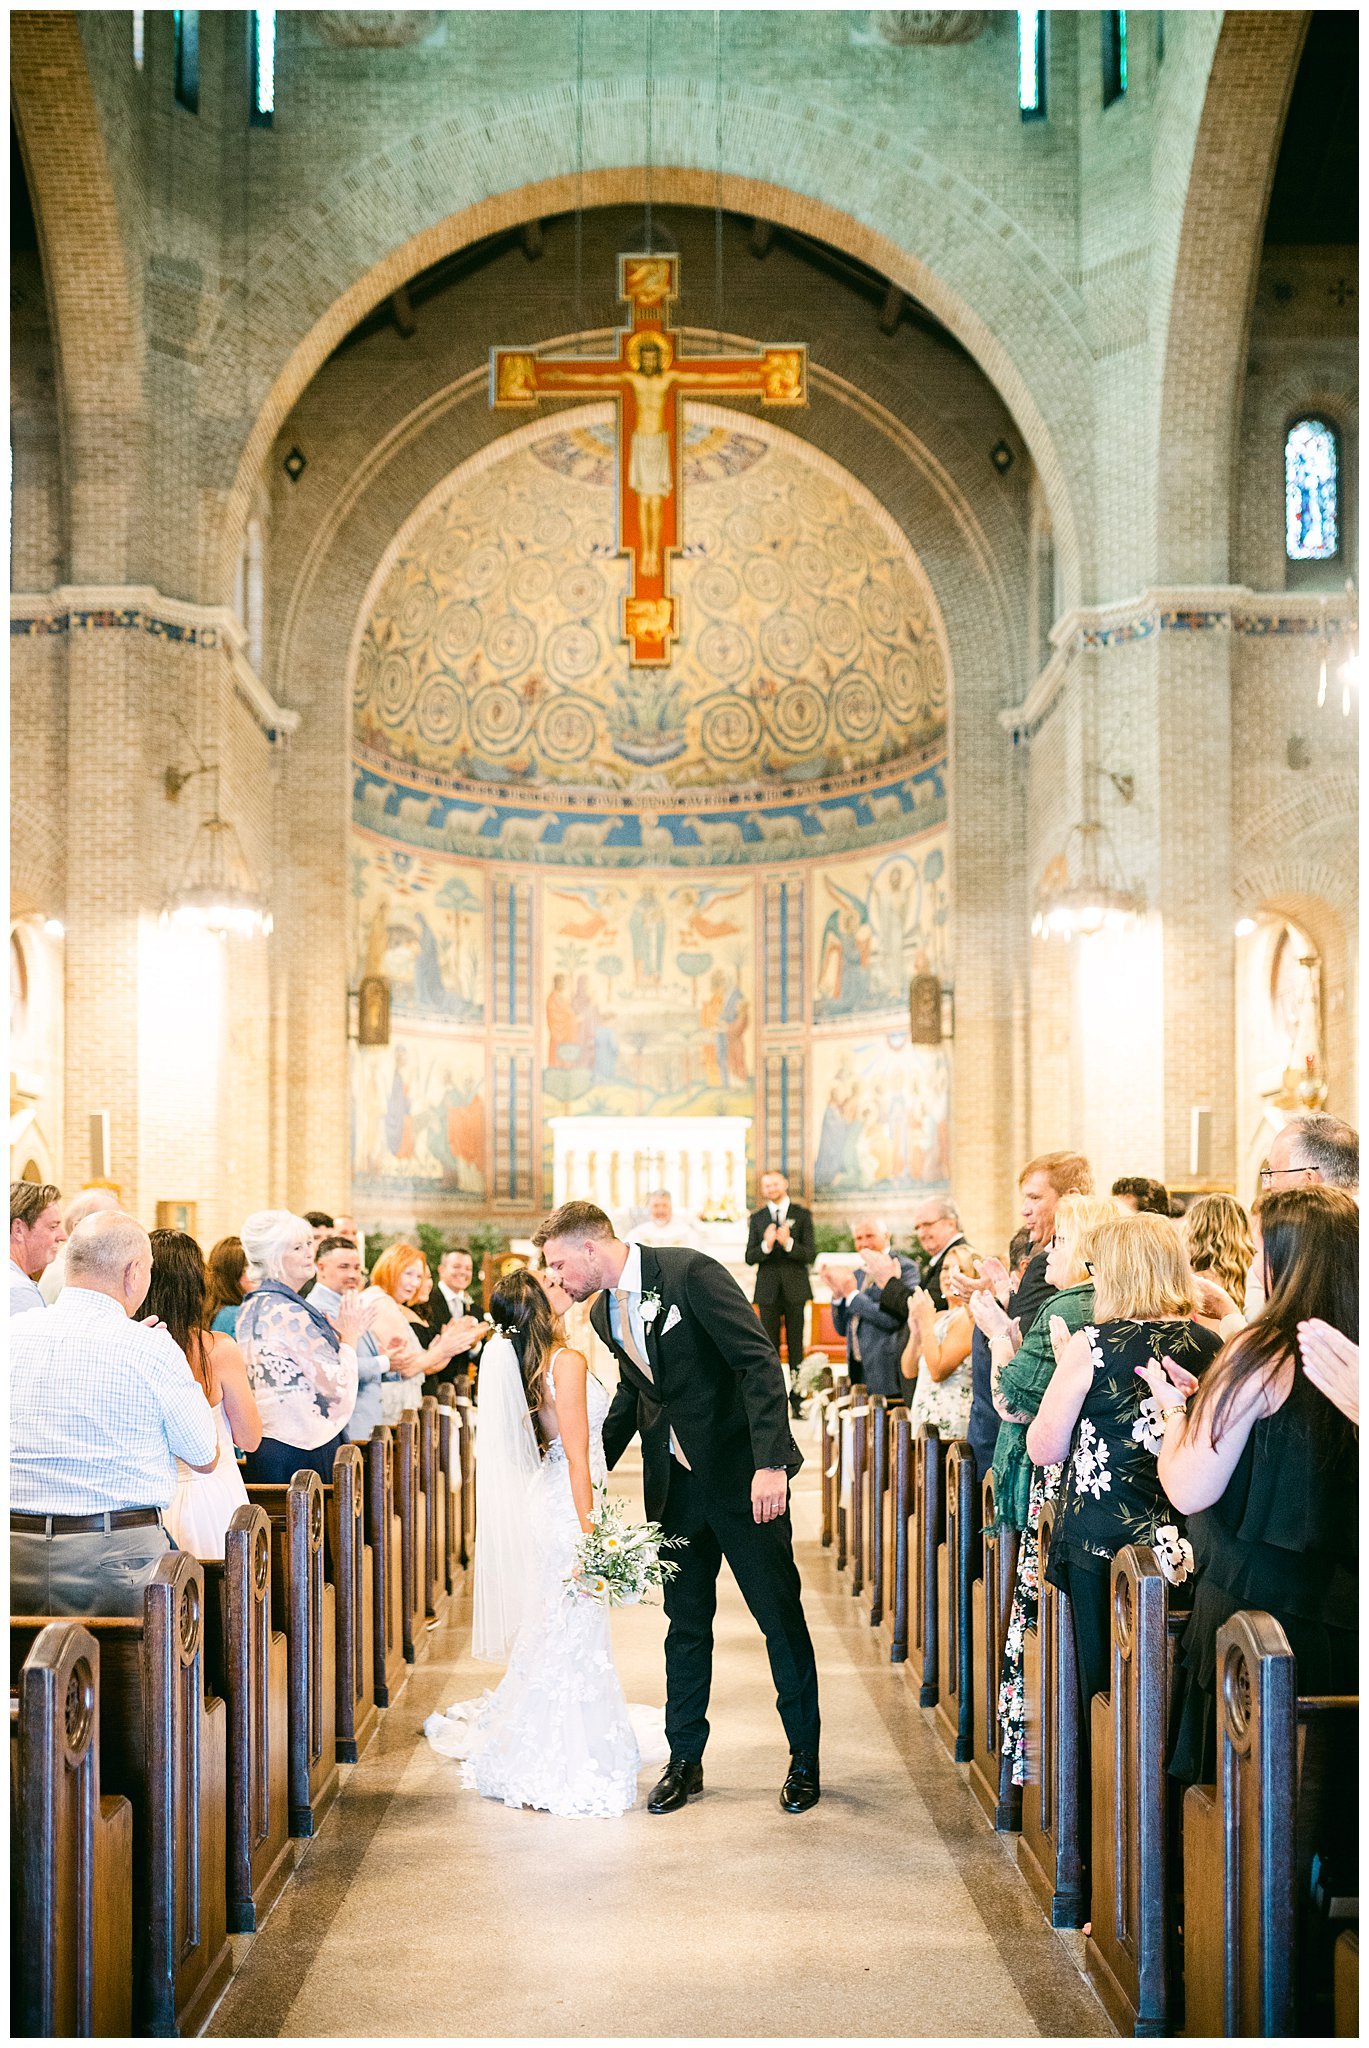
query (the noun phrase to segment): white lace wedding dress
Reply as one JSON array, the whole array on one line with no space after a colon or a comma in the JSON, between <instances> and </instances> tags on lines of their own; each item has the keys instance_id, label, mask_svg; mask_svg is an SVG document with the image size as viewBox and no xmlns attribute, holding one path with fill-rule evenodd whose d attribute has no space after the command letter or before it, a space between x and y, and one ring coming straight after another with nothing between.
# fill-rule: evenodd
<instances>
[{"instance_id":1,"label":"white lace wedding dress","mask_svg":"<svg viewBox=\"0 0 1369 2048\"><path fill-rule=\"evenodd\" d=\"M424 1730L433 1749L462 1763L462 1783L513 1808L528 1807L567 1817L618 1817L636 1804L638 1770L667 1759L661 1710L627 1705L613 1660L609 1608L565 1588L581 1533L564 1450L558 1439L551 1442L529 1489L529 1508L534 1587L503 1678L495 1691L430 1716ZM603 1386L590 1374L587 1380L591 1480L596 1486L607 1477L601 1430L610 1404ZM548 1371L548 1390L554 1400L554 1380Z\"/></svg>"}]
</instances>

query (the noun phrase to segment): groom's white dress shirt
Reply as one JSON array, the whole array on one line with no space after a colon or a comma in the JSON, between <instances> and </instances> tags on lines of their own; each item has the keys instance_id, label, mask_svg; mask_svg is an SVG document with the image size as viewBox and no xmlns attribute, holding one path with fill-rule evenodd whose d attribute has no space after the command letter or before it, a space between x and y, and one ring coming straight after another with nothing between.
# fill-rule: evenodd
<instances>
[{"instance_id":1,"label":"groom's white dress shirt","mask_svg":"<svg viewBox=\"0 0 1369 2048\"><path fill-rule=\"evenodd\" d=\"M468 1313L467 1298L464 1291L453 1291L444 1283L439 1281L439 1286L451 1312L452 1319L456 1320Z\"/></svg>"},{"instance_id":2,"label":"groom's white dress shirt","mask_svg":"<svg viewBox=\"0 0 1369 2048\"><path fill-rule=\"evenodd\" d=\"M646 1340L646 1327L641 1313L642 1291L642 1262L640 1245L632 1244L615 1289L609 1289L609 1311L610 1329L623 1347L635 1352L644 1365L646 1376L654 1382ZM670 1435L671 1454L688 1470L689 1463L672 1428ZM630 1341L625 1340L620 1317L620 1294L626 1298Z\"/></svg>"}]
</instances>

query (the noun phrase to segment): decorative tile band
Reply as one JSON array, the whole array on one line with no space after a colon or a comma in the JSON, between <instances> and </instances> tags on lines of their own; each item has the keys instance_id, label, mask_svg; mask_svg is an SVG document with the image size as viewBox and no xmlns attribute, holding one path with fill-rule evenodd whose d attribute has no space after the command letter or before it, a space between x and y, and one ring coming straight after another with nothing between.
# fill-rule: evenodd
<instances>
[{"instance_id":1,"label":"decorative tile band","mask_svg":"<svg viewBox=\"0 0 1369 2048\"><path fill-rule=\"evenodd\" d=\"M50 637L76 632L107 631L139 631L149 636L173 643L216 649L223 644L220 628L208 625L193 625L160 616L139 608L118 609L71 610L30 617L10 617L10 637Z\"/></svg>"}]
</instances>

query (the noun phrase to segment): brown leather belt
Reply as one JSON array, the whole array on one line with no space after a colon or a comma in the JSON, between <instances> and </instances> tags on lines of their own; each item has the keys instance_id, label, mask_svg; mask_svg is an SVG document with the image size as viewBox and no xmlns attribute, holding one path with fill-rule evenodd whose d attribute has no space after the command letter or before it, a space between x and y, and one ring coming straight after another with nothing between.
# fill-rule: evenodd
<instances>
[{"instance_id":1,"label":"brown leather belt","mask_svg":"<svg viewBox=\"0 0 1369 2048\"><path fill-rule=\"evenodd\" d=\"M40 1514L14 1511L10 1516L11 1529L27 1533L51 1534L72 1533L91 1533L123 1528L161 1525L161 1509L147 1507L111 1510L106 1512L83 1515Z\"/></svg>"}]
</instances>

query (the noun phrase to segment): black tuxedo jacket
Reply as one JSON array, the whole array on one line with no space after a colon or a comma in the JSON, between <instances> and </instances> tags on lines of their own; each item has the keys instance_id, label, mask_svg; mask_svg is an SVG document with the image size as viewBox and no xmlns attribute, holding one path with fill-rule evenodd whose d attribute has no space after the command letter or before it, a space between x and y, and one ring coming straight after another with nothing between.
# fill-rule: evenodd
<instances>
[{"instance_id":1,"label":"black tuxedo jacket","mask_svg":"<svg viewBox=\"0 0 1369 2048\"><path fill-rule=\"evenodd\" d=\"M618 1358L621 1378L603 1428L606 1461L612 1469L635 1434L641 1435L647 1517L660 1521L669 1485L671 1458L669 1437L672 1427L699 1485L722 1504L738 1509L749 1502L753 1472L768 1467L795 1473L803 1462L790 1430L786 1389L778 1355L738 1285L721 1263L694 1250L641 1248L643 1297L659 1296L656 1317L645 1321L647 1355L655 1378L650 1384L611 1334L608 1294L599 1293L591 1309L591 1326Z\"/></svg>"},{"instance_id":2,"label":"black tuxedo jacket","mask_svg":"<svg viewBox=\"0 0 1369 2048\"><path fill-rule=\"evenodd\" d=\"M776 1243L768 1253L761 1251L764 1235L772 1220L769 1205L764 1205L750 1216L745 1263L758 1267L755 1301L763 1306L781 1302L789 1305L807 1302L811 1297L809 1270L816 1257L813 1219L810 1210L791 1201L787 1219L791 1229L792 1248L786 1249Z\"/></svg>"},{"instance_id":3,"label":"black tuxedo jacket","mask_svg":"<svg viewBox=\"0 0 1369 2048\"><path fill-rule=\"evenodd\" d=\"M429 1299L423 1307L429 1338L436 1337L452 1318L452 1312L440 1285L435 1281ZM466 1352L455 1354L439 1371L425 1375L425 1387L431 1388L442 1382L451 1382L461 1376L469 1374L475 1353ZM475 1313L474 1309L467 1294L468 1313Z\"/></svg>"}]
</instances>

